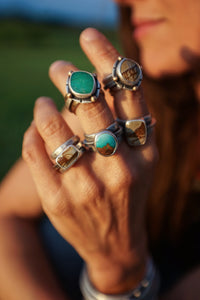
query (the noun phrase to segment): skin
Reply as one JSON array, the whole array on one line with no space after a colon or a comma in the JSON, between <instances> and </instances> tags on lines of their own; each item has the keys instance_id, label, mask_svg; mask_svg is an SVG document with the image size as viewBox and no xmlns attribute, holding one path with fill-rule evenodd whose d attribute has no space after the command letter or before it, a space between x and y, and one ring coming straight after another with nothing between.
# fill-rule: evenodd
<instances>
[{"instance_id":1,"label":"skin","mask_svg":"<svg viewBox=\"0 0 200 300\"><path fill-rule=\"evenodd\" d=\"M51 152L66 140L71 137L73 133L49 99L43 97L37 100L34 111L34 122L25 134L23 146L23 157L30 169L36 184L42 203L43 208L56 228L75 248L86 262L90 277L94 285L101 291L107 293L117 293L128 290L140 281L144 274L147 256L145 228L144 223L144 207L148 194L151 176L144 176L152 173L157 155L156 147L151 136L145 147L138 151L128 147L124 142L120 146L118 152L107 160L103 157L96 153L86 153L83 158L72 168L67 172L61 174L52 168L52 164L45 150L45 144ZM88 29L81 34L80 43L84 51L102 79L108 72L119 55L109 42L104 36L94 29ZM114 121L114 117L105 100L104 95L101 95L98 101L92 105L79 105L76 112L82 131L89 134L107 127ZM148 112L140 90L135 95L129 91L116 93L114 101L119 118L133 118L146 115ZM64 96L65 88L62 83L70 70L77 70L72 64L60 61L53 64L50 69L50 78ZM120 250L114 246L120 244ZM136 200L140 198L140 204ZM106 100L110 101L111 97ZM120 101L123 97L124 101Z\"/></svg>"},{"instance_id":2,"label":"skin","mask_svg":"<svg viewBox=\"0 0 200 300\"><path fill-rule=\"evenodd\" d=\"M90 279L96 288L102 292L118 294L134 288L143 277L145 272L146 261L149 255L146 243L146 235L144 223L144 210L153 173L157 158L157 151L153 136L150 136L146 145L138 150L128 147L125 142L121 143L115 155L106 159L96 153L86 153L73 167L63 174L53 170L49 154L75 133L83 138L83 132L90 133L96 132L105 128L112 123L116 115L123 119L134 118L149 114L141 90L134 94L126 91L116 93L114 99L106 92L96 103L85 105L79 105L74 116L64 110L62 116L58 112L51 99L44 97L37 99L34 110L34 121L25 134L23 145L23 157L8 174L0 188L0 231L1 235L0 256L3 262L3 266L0 270L0 296L2 300L35 299L43 300L66 299L49 265L37 239L35 221L45 212L58 231L72 244L87 263ZM174 73L175 69L181 72L188 69L184 59L180 59L180 51L176 51L176 58L172 51L165 51L169 29L165 23L162 28L165 38L159 45L159 54L155 62L154 54L158 52L157 47L159 36L146 36L137 40L141 49L144 68L153 76L159 77L164 73ZM87 29L81 34L80 43L82 48L97 71L100 80L111 71L114 62L119 54L105 38L102 34L93 29ZM49 72L50 78L64 96L65 92L64 84L69 70L76 70L75 66L68 62L60 61L51 65ZM181 296L183 300L196 298L187 298L191 281L195 295L199 295L198 286L194 284L199 275L198 270L178 285L174 291L170 291L166 299L174 300ZM151 6L147 0L118 1L132 7L138 13L145 10L149 12L151 7L158 7L160 12L166 12L165 18L170 10L170 1L154 1ZM179 4L182 12L184 2L176 1L174 7ZM197 45L190 42L191 50L196 51ZM10 290L10 282L15 282L12 286L12 294ZM32 261L33 251L37 261ZM28 243L32 247L24 247ZM177 42L176 49L180 49Z\"/></svg>"},{"instance_id":3,"label":"skin","mask_svg":"<svg viewBox=\"0 0 200 300\"><path fill-rule=\"evenodd\" d=\"M143 68L149 75L157 78L166 75L178 74L186 71L191 68L191 63L194 59L199 61L200 49L200 24L199 20L200 8L200 2L197 0L186 1L188 0L143 0L117 0L116 2L122 5L128 5L131 9L131 23L136 26L136 31L132 33L135 37L140 49Z\"/></svg>"},{"instance_id":4,"label":"skin","mask_svg":"<svg viewBox=\"0 0 200 300\"><path fill-rule=\"evenodd\" d=\"M2 299L17 299L17 294L21 298L28 299L33 296L38 299L61 299L65 297L58 285L37 240L33 221L32 229L25 233L31 220L39 218L44 210L56 228L76 249L86 261L90 277L94 285L102 292L117 293L125 291L137 285L144 275L148 255L144 222L144 208L150 184L148 173L152 174L157 157L157 151L151 135L145 147L141 147L141 151L130 149L125 142L120 145L116 154L107 159L95 153L86 153L82 159L78 161L76 165L63 175L55 171L49 158L49 154L67 139L73 135L73 130L81 136L84 132L91 133L106 127L112 123L116 114L121 118L133 118L142 116L148 113L141 91L134 95L129 92L120 92L115 95L115 102L107 92L106 99L102 94L98 101L92 105L77 106L76 117L65 110L62 117L50 99L42 97L36 101L34 112L34 121L24 136L23 151L23 157L29 168L21 160L8 174L0 187L0 225L2 242L0 246L0 256L4 261L4 269L12 270L8 277L2 273L0 287ZM81 34L80 43L84 51L94 65L101 78L108 73L119 54L101 33L93 29L87 29ZM65 93L63 85L69 70L77 68L70 63L60 61L51 65L49 73L50 77L61 93ZM8 249L11 256L18 262L14 271L12 261L7 257ZM38 255L38 265L32 261L32 251ZM10 284L11 280L17 283L10 294ZM26 273L27 283L24 287L24 276L20 275ZM18 230L18 244L14 228ZM43 271L38 266L44 261ZM38 282L37 277L38 271L42 279ZM31 245L31 249L24 246L27 242ZM9 186L15 187L15 194ZM116 248L116 242L121 246ZM74 178L76 183L73 189Z\"/></svg>"}]
</instances>

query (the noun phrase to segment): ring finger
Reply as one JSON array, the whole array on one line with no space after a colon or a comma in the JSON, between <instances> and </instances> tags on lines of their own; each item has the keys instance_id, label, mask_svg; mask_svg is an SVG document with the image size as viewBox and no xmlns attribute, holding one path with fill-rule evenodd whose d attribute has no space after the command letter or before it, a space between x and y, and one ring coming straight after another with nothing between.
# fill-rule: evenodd
<instances>
[{"instance_id":1,"label":"ring finger","mask_svg":"<svg viewBox=\"0 0 200 300\"><path fill-rule=\"evenodd\" d=\"M67 140L73 136L73 133L64 120L62 116L58 111L54 103L50 98L45 97L41 97L36 101L34 109L34 119L37 129L44 141L49 151L51 152L53 151Z\"/></svg>"}]
</instances>

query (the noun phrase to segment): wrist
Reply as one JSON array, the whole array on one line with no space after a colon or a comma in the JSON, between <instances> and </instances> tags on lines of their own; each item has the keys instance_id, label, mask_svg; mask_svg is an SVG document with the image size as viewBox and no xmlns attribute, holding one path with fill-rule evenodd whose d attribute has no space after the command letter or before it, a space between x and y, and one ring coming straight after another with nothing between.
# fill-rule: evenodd
<instances>
[{"instance_id":1,"label":"wrist","mask_svg":"<svg viewBox=\"0 0 200 300\"><path fill-rule=\"evenodd\" d=\"M80 286L84 299L91 300L131 300L135 299L142 300L156 300L158 295L159 287L159 275L151 258L149 258L146 266L145 275L136 287L131 287L128 291L115 294L102 293L93 286L88 275L86 267L84 266L80 279Z\"/></svg>"},{"instance_id":2,"label":"wrist","mask_svg":"<svg viewBox=\"0 0 200 300\"><path fill-rule=\"evenodd\" d=\"M146 243L143 243L126 252L121 251L120 247L116 247L117 251L117 254L110 256L106 256L96 255L95 259L91 259L87 264L87 269L89 276L91 282L95 288L99 291L103 293L110 294L116 294L125 292L138 285L140 281L144 278L148 257L149 257L146 245Z\"/></svg>"}]
</instances>

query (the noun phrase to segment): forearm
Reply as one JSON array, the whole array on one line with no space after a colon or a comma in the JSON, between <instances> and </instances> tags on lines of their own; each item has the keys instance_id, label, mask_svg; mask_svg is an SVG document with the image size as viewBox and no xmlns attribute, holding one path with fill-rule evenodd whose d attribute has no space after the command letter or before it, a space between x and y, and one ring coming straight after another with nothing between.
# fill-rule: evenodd
<instances>
[{"instance_id":1,"label":"forearm","mask_svg":"<svg viewBox=\"0 0 200 300\"><path fill-rule=\"evenodd\" d=\"M24 220L15 218L1 218L0 221L0 236L1 240L0 247L0 300L19 300L23 299L30 300L34 299L41 300L62 300L66 299L53 273L40 244L34 225L29 220L28 222Z\"/></svg>"}]
</instances>

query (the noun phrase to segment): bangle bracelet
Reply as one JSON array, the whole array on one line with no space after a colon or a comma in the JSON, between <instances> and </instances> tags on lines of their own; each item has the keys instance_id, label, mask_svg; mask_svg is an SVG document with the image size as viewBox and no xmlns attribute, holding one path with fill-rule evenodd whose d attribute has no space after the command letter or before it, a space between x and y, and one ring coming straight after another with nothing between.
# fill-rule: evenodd
<instances>
[{"instance_id":1,"label":"bangle bracelet","mask_svg":"<svg viewBox=\"0 0 200 300\"><path fill-rule=\"evenodd\" d=\"M81 274L80 281L80 288L83 296L85 300L157 300L159 287L159 278L158 273L152 260L153 259L149 259L145 276L138 286L132 290L126 293L122 294L104 294L95 289L92 285L89 279L87 270L85 264L84 266Z\"/></svg>"}]
</instances>

